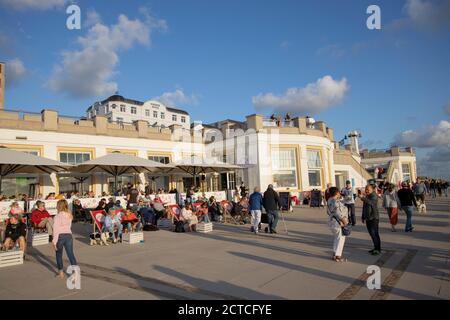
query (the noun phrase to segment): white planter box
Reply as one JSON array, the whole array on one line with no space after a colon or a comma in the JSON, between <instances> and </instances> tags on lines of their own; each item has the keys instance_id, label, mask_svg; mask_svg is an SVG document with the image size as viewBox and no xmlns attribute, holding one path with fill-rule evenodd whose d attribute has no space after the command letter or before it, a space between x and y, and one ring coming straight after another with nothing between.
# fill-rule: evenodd
<instances>
[{"instance_id":1,"label":"white planter box","mask_svg":"<svg viewBox=\"0 0 450 320\"><path fill-rule=\"evenodd\" d=\"M23 263L23 252L20 250L14 250L12 251L0 252L0 267L5 267L24 264Z\"/></svg>"},{"instance_id":2,"label":"white planter box","mask_svg":"<svg viewBox=\"0 0 450 320\"><path fill-rule=\"evenodd\" d=\"M196 232L204 233L208 233L213 231L213 225L210 221L209 223L198 223L196 226Z\"/></svg>"},{"instance_id":3,"label":"white planter box","mask_svg":"<svg viewBox=\"0 0 450 320\"><path fill-rule=\"evenodd\" d=\"M172 221L169 219L161 218L163 219L159 219L157 223L157 227L161 229L172 229L173 225Z\"/></svg>"},{"instance_id":4,"label":"white planter box","mask_svg":"<svg viewBox=\"0 0 450 320\"><path fill-rule=\"evenodd\" d=\"M47 233L33 233L31 237L31 246L33 247L41 245L45 245L49 243L49 234Z\"/></svg>"},{"instance_id":5,"label":"white planter box","mask_svg":"<svg viewBox=\"0 0 450 320\"><path fill-rule=\"evenodd\" d=\"M144 236L143 232L133 232L129 233L124 233L122 236L122 243L130 244L134 244L139 243L144 240Z\"/></svg>"}]
</instances>

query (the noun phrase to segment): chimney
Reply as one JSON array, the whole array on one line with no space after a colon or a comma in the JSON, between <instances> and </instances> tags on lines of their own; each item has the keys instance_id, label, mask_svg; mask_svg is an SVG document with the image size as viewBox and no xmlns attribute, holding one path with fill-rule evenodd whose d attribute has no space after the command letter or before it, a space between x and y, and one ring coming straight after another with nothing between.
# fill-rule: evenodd
<instances>
[{"instance_id":1,"label":"chimney","mask_svg":"<svg viewBox=\"0 0 450 320\"><path fill-rule=\"evenodd\" d=\"M5 63L1 62L0 62L0 110L3 109L4 109L4 104L5 86Z\"/></svg>"}]
</instances>

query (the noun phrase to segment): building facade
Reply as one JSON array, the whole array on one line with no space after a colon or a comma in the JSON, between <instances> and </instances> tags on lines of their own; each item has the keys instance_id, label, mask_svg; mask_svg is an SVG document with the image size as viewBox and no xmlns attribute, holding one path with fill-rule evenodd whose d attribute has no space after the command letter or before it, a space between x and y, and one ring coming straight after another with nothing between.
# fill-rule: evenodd
<instances>
[{"instance_id":1,"label":"building facade","mask_svg":"<svg viewBox=\"0 0 450 320\"><path fill-rule=\"evenodd\" d=\"M392 182L407 179L412 180L416 178L415 155L414 150L394 148L384 153L361 151L351 145L342 148L334 141L333 130L323 122L307 117L297 117L287 121L277 122L257 114L247 116L245 121L225 120L209 124L196 122L191 124L189 114L185 111L168 107L159 102L151 100L143 102L115 95L96 103L87 109L87 118L62 117L56 110L45 109L37 113L0 109L0 147L6 147L75 165L114 152L124 153L164 163L174 162L194 157L206 162L211 160L237 164L242 168L232 172L216 173L198 176L195 182L191 176L181 174L141 175L125 175L119 178L119 186L130 182L153 189L173 189L183 190L192 185L200 186L203 191L232 190L243 181L250 190L257 186L265 188L272 183L278 191L302 192L315 189L324 190L328 184L343 187L348 179L354 187L362 187L373 177L372 168L385 168L388 180ZM113 178L105 173L85 174L67 172L50 175L37 175L21 174L9 176L3 179L3 193L9 196L25 192L31 195L77 191L85 192L91 191L98 195L104 192L112 192Z\"/></svg>"},{"instance_id":2,"label":"building facade","mask_svg":"<svg viewBox=\"0 0 450 320\"><path fill-rule=\"evenodd\" d=\"M119 95L113 95L106 99L95 103L86 110L87 119L94 119L97 115L106 117L109 122L122 123L133 123L134 121L143 120L147 121L151 126L168 127L171 125L176 124L186 128L190 128L190 116L186 111L168 107L159 101L151 100L144 102L136 100L125 98Z\"/></svg>"},{"instance_id":3,"label":"building facade","mask_svg":"<svg viewBox=\"0 0 450 320\"><path fill-rule=\"evenodd\" d=\"M386 150L361 150L361 162L368 172L372 175L374 179L381 179L396 184L398 184L403 181L407 181L414 182L417 178L416 154L414 149L409 147L405 148L401 148L397 146L394 146Z\"/></svg>"}]
</instances>

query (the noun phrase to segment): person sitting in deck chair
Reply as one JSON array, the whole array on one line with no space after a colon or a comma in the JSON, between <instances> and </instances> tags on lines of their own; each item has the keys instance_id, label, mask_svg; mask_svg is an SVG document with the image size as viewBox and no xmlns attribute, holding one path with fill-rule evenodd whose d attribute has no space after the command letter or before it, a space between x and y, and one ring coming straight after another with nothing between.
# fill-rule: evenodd
<instances>
[{"instance_id":1,"label":"person sitting in deck chair","mask_svg":"<svg viewBox=\"0 0 450 320\"><path fill-rule=\"evenodd\" d=\"M197 209L196 214L200 223L202 222L209 223L210 221L210 219L208 213L208 206L207 202L203 202Z\"/></svg>"},{"instance_id":2,"label":"person sitting in deck chair","mask_svg":"<svg viewBox=\"0 0 450 320\"><path fill-rule=\"evenodd\" d=\"M5 234L5 240L3 246L3 250L8 250L18 244L21 250L25 253L26 245L26 224L22 222L21 215L19 214L10 215L9 221L6 227Z\"/></svg>"},{"instance_id":3,"label":"person sitting in deck chair","mask_svg":"<svg viewBox=\"0 0 450 320\"><path fill-rule=\"evenodd\" d=\"M222 212L220 204L217 202L214 196L211 196L209 200L208 211L211 215L211 219L214 221L221 221L222 219Z\"/></svg>"},{"instance_id":4,"label":"person sitting in deck chair","mask_svg":"<svg viewBox=\"0 0 450 320\"><path fill-rule=\"evenodd\" d=\"M139 219L134 212L130 211L131 210L126 210L126 211L122 213L122 226L128 231L126 232L140 231L142 227L142 224Z\"/></svg>"},{"instance_id":5,"label":"person sitting in deck chair","mask_svg":"<svg viewBox=\"0 0 450 320\"><path fill-rule=\"evenodd\" d=\"M188 231L196 231L196 225L198 224L198 220L196 215L192 212L192 204L188 202L185 206L181 211L180 216L180 220L184 222L188 227Z\"/></svg>"},{"instance_id":6,"label":"person sitting in deck chair","mask_svg":"<svg viewBox=\"0 0 450 320\"><path fill-rule=\"evenodd\" d=\"M121 221L121 215L118 209L111 208L105 218L103 229L104 229L103 232L106 232L112 234L112 238L114 243L118 243L118 239L122 238L123 227Z\"/></svg>"},{"instance_id":7,"label":"person sitting in deck chair","mask_svg":"<svg viewBox=\"0 0 450 320\"><path fill-rule=\"evenodd\" d=\"M45 203L41 201L37 201L36 204L36 209L35 209L31 212L31 216L30 220L32 221L32 224L35 229L42 229L40 230L46 229L49 235L49 241L51 242L53 238L53 219L45 208Z\"/></svg>"}]
</instances>

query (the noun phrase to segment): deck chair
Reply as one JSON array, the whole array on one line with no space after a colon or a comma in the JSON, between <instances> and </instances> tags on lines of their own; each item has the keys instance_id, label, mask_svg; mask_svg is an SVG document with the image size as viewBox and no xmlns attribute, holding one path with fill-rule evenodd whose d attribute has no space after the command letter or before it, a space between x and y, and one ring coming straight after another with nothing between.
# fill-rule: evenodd
<instances>
[{"instance_id":1,"label":"deck chair","mask_svg":"<svg viewBox=\"0 0 450 320\"><path fill-rule=\"evenodd\" d=\"M232 202L230 202L225 200L221 202L221 205L223 209L223 218L225 223L233 223L237 225L239 224L238 219L237 221L238 216L234 216L232 213L235 208L235 204Z\"/></svg>"}]
</instances>

